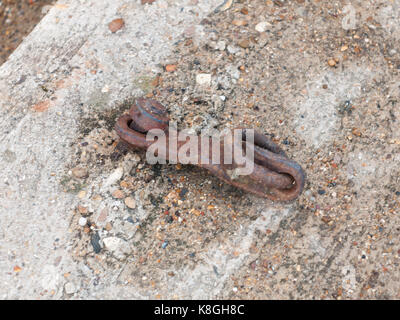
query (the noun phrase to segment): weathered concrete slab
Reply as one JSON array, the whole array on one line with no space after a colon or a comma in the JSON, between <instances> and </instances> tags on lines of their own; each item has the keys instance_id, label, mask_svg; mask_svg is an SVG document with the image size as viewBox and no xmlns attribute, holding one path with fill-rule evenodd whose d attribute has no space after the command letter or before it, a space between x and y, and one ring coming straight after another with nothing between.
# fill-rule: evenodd
<instances>
[{"instance_id":1,"label":"weathered concrete slab","mask_svg":"<svg viewBox=\"0 0 400 320\"><path fill-rule=\"evenodd\" d=\"M339 1L319 2L303 1L237 1L226 11L215 13L214 9L223 1L163 0L144 6L138 1L76 1L59 1L0 69L0 292L2 298L50 298L59 299L116 298L245 298L249 299L278 298L344 299L365 298L399 298L399 168L399 27L400 5L398 1L352 1L350 8ZM304 194L294 203L285 204L273 203L233 189L202 171L184 166L149 166L141 153L120 151L113 127L116 117L127 108L129 100L141 95L154 96L168 107L171 117L179 127L218 128L241 126L255 127L274 138L307 172L308 180ZM107 25L118 17L126 24L113 34Z\"/></svg>"},{"instance_id":2,"label":"weathered concrete slab","mask_svg":"<svg viewBox=\"0 0 400 320\"><path fill-rule=\"evenodd\" d=\"M0 266L1 298L60 298L63 294L63 284L68 280L62 275L68 273L91 272L74 264L68 254L68 239L71 235L68 231L69 218L77 198L63 192L59 182L59 174L65 170L65 164L73 157L71 148L77 133L82 113L94 114L116 105L128 97L143 94L136 84L140 77L155 75L170 54L174 43L180 39L186 28L195 26L199 41L202 37L198 22L217 5L218 1L204 1L194 5L187 1L160 1L150 6L142 6L139 1L59 1L0 69L0 76L1 190ZM115 18L124 18L125 24L124 29L112 35L107 25ZM117 291L109 290L109 297L118 298ZM82 293L82 297L91 297L90 293ZM21 268L21 272L12 271L14 267ZM138 297L132 289L129 296ZM90 106L88 110L82 110L82 105Z\"/></svg>"}]
</instances>

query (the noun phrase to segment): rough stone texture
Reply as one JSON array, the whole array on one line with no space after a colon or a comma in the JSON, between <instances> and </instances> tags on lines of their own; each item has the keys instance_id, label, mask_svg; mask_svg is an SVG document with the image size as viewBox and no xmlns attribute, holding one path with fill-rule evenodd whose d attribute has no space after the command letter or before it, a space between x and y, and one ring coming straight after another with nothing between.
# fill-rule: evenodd
<instances>
[{"instance_id":1,"label":"rough stone texture","mask_svg":"<svg viewBox=\"0 0 400 320\"><path fill-rule=\"evenodd\" d=\"M129 97L144 94L140 84L147 77L153 77L162 70L161 66L172 52L173 44L180 39L186 27L194 26L201 37L200 20L217 5L218 1L203 1L195 6L188 1L159 1L150 6L143 6L137 1L60 1L54 6L26 39L0 68L0 153L1 157L0 206L1 216L0 241L0 280L2 284L0 294L1 298L60 298L63 294L63 284L66 280L63 275L67 272L84 283L79 297L93 297L98 293L102 297L104 290L93 284L94 271L83 265L76 264L68 253L72 231L69 227L71 211L76 205L77 199L74 195L64 192L60 183L66 164L73 156L71 147L75 142L83 112L90 116L114 107ZM112 35L107 25L116 18L124 18L125 24L124 29ZM112 288L107 291L107 297L118 298L118 290ZM102 281L113 283L112 271ZM129 297L140 297L135 290L129 290ZM13 272L14 265L18 265L23 269L17 274ZM44 103L47 107L34 109L36 105ZM102 172L106 176L112 173Z\"/></svg>"},{"instance_id":2,"label":"rough stone texture","mask_svg":"<svg viewBox=\"0 0 400 320\"><path fill-rule=\"evenodd\" d=\"M156 1L150 5L143 5L138 1L59 1L0 69L0 284L0 298L120 298L245 298L250 299L281 298L339 299L374 298L399 298L400 221L399 156L399 26L400 6L398 1L352 1L352 9L340 1L281 1L279 6L272 1L237 1L225 11L214 11L222 1ZM116 117L129 107L130 100L141 95L154 97L167 106L173 121L178 128L190 127L196 129L244 126L257 128L278 142L292 158L301 163L307 173L307 182L304 194L292 204L276 203L255 197L228 186L201 170L188 166L147 164L142 153L132 152L119 143L113 127ZM109 22L119 18L124 19L124 27L113 34L108 28ZM196 84L196 75L212 74L208 87ZM117 189L136 203L128 209L122 197L113 197ZM261 21L268 22L268 28L260 34L255 27ZM81 177L73 175L72 168L87 169ZM355 24L345 19L353 10L356 14ZM84 227L78 223L82 215L88 220ZM166 65L175 65L174 70L166 71ZM231 22L243 20L248 23L236 25ZM332 68L327 62L332 59L337 63Z\"/></svg>"}]
</instances>

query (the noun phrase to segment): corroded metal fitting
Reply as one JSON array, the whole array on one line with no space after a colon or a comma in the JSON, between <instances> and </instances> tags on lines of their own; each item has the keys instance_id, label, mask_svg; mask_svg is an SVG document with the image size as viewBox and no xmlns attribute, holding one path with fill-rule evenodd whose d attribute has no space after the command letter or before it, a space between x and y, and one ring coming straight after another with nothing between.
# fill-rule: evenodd
<instances>
[{"instance_id":1,"label":"corroded metal fitting","mask_svg":"<svg viewBox=\"0 0 400 320\"><path fill-rule=\"evenodd\" d=\"M304 187L305 179L305 175L300 165L288 158L282 149L264 135L254 131L254 170L248 175L242 175L236 176L232 173L236 169L235 163L231 164L226 164L222 161L217 164L213 164L211 160L207 165L199 161L196 165L206 169L225 182L249 192L272 200L285 201L290 201L296 199L301 193ZM134 147L146 150L152 145L153 141L146 140L146 133L153 129L160 129L165 132L167 137L164 149L158 151L165 156L165 160L175 159L180 147L184 146L184 142L178 142L176 151L168 149L168 135L170 135L172 130L169 126L169 118L165 107L155 100L151 99L139 98L132 106L128 114L121 116L117 121L115 129L120 138ZM224 159L224 146L221 142L220 149L221 159ZM198 144L198 153L200 156L202 145ZM246 137L244 128L242 139L244 143ZM173 131L176 137L179 132ZM207 154L211 155L210 149Z\"/></svg>"}]
</instances>

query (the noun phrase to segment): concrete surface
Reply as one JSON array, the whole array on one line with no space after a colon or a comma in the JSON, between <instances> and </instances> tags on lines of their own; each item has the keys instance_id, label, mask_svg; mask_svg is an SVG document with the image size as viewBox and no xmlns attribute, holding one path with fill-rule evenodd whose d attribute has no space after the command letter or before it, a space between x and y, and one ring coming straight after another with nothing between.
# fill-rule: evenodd
<instances>
[{"instance_id":1,"label":"concrete surface","mask_svg":"<svg viewBox=\"0 0 400 320\"><path fill-rule=\"evenodd\" d=\"M285 299L400 299L399 262L400 255L399 228L399 96L399 31L400 1L350 1L331 1L236 1L228 10L215 12L222 1L158 0L151 5L143 5L138 1L71 1L58 1L0 69L0 297L4 299L178 299L182 298ZM255 127L274 138L307 172L308 179L304 194L291 204L275 203L249 195L226 185L199 169L183 166L146 164L143 154L121 150L113 127L116 117L129 107L129 101L141 95L153 96L167 106L178 127L215 128L242 126ZM116 18L123 18L125 25L114 34L107 25Z\"/></svg>"}]
</instances>

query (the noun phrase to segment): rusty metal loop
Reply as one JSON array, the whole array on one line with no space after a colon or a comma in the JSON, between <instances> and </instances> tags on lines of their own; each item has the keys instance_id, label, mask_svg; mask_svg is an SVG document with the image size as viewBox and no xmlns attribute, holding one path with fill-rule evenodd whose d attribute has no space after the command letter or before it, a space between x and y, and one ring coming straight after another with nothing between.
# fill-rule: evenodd
<instances>
[{"instance_id":1,"label":"rusty metal loop","mask_svg":"<svg viewBox=\"0 0 400 320\"><path fill-rule=\"evenodd\" d=\"M296 199L301 193L304 187L305 179L305 175L300 165L294 161L289 159L281 148L261 133L254 131L254 169L250 174L236 176L232 173L236 167L234 164L225 164L222 160L218 164L214 164L210 161L208 165L200 162L197 165L206 169L225 182L249 192L272 200L285 201L290 201ZM131 107L128 114L122 115L117 121L115 128L117 133L121 139L134 147L146 150L150 147L153 142L146 140L146 133L152 129L160 129L168 135L170 131L168 114L165 107L155 100L151 99L139 98ZM168 138L165 149L161 151L167 161L173 156L168 147ZM242 130L242 142L244 145L246 138L246 129ZM221 151L223 155L224 146L221 142ZM179 148L185 143L178 143L177 147ZM201 146L199 143L198 150L201 155Z\"/></svg>"}]
</instances>

